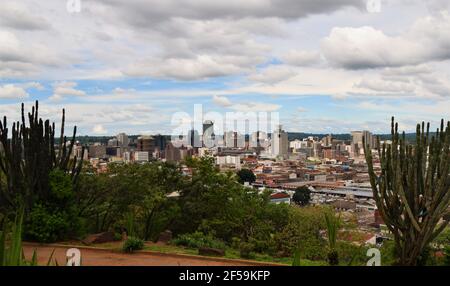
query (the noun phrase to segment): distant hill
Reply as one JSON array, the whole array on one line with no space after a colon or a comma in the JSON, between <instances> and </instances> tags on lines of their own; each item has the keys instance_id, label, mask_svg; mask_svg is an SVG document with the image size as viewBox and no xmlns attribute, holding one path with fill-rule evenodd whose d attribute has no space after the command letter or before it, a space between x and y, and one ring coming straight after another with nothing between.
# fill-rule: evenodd
<instances>
[{"instance_id":1,"label":"distant hill","mask_svg":"<svg viewBox=\"0 0 450 286\"><path fill-rule=\"evenodd\" d=\"M114 136L92 136L87 135L83 136L79 136L75 139L82 144L87 144L99 142L105 144L107 143L109 139L116 137ZM314 133L290 132L288 132L288 137L289 141L296 140L301 140L310 136L317 137L320 139L330 134ZM339 140L351 140L351 134L347 134L332 134L332 137ZM415 142L416 134L414 133L407 133L406 136L407 141L411 143ZM375 134L376 136L380 136L380 140L388 140L391 138L391 134ZM129 135L129 139L133 140L137 139L140 135ZM163 135L169 140L170 140L170 135ZM248 139L249 135L246 135L246 139ZM431 135L435 135L432 132Z\"/></svg>"}]
</instances>

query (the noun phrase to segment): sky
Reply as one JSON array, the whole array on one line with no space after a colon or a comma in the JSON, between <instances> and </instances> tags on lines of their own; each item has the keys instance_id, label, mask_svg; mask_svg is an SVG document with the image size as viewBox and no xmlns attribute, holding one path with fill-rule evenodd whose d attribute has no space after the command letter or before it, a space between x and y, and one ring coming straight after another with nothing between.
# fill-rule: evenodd
<instances>
[{"instance_id":1,"label":"sky","mask_svg":"<svg viewBox=\"0 0 450 286\"><path fill-rule=\"evenodd\" d=\"M370 130L376 133L389 133L391 116L396 116L401 130L414 131L416 122L429 121L436 128L441 118L450 119L450 0L233 0L221 1L199 0L102 0L2 0L0 7L0 116L7 115L9 122L19 119L21 102L29 110L35 100L39 100L41 116L59 122L62 108L66 109L67 127L77 125L80 135L113 135L123 131L129 134L168 134L173 130L172 119L176 112L193 113L195 104L202 104L204 112L278 112L283 128L291 132L332 133L347 133L353 130Z\"/></svg>"}]
</instances>

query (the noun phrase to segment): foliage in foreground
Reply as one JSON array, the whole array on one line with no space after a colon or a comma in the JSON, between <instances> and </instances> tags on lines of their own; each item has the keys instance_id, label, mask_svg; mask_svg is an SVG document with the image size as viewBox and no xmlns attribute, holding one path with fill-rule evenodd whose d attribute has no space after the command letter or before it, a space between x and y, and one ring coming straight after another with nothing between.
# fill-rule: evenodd
<instances>
[{"instance_id":1,"label":"foliage in foreground","mask_svg":"<svg viewBox=\"0 0 450 286\"><path fill-rule=\"evenodd\" d=\"M77 214L73 211L73 204L72 200L82 165L80 158L71 157L76 135L76 127L74 127L72 138L69 143L64 133L65 117L64 109L62 117L61 130L58 144L56 149L55 124L39 117L38 108L38 101L26 117L23 103L21 120L12 124L13 128L9 129L6 115L0 125L0 211L8 217L12 217L18 209L24 208L25 234L28 239L46 242L63 239L64 235L80 228L76 223ZM33 228L32 233L27 232ZM81 153L83 157L84 148Z\"/></svg>"},{"instance_id":2,"label":"foliage in foreground","mask_svg":"<svg viewBox=\"0 0 450 286\"><path fill-rule=\"evenodd\" d=\"M23 211L21 214L16 216L14 223L12 224L12 228L11 233L9 233L8 226L8 222L3 221L3 229L0 235L0 266L37 266L38 264L36 251L34 251L31 260L26 260L24 256L22 245L22 238L23 216ZM52 263L53 251L47 262L47 266L50 266ZM57 264L56 259L53 263Z\"/></svg>"},{"instance_id":3,"label":"foliage in foreground","mask_svg":"<svg viewBox=\"0 0 450 286\"><path fill-rule=\"evenodd\" d=\"M439 127L434 136L430 135L428 122L426 129L424 123L417 125L416 140L414 145L407 144L404 131L401 137L398 132L398 125L392 117L391 130L392 144L383 143L378 149L382 172L378 175L375 171L371 151L365 141L365 154L372 188L377 207L385 223L394 236L395 244L396 263L403 265L417 265L424 261L428 253L429 244L444 230L449 221L438 224L447 212L450 202L450 156L449 152L450 136L450 121L445 128L443 119L439 130Z\"/></svg>"}]
</instances>

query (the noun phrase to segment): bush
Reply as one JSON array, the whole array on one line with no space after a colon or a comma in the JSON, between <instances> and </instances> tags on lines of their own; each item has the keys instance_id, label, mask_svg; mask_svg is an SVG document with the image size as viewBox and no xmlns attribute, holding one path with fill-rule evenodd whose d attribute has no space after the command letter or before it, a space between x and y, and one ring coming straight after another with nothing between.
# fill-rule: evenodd
<instances>
[{"instance_id":1,"label":"bush","mask_svg":"<svg viewBox=\"0 0 450 286\"><path fill-rule=\"evenodd\" d=\"M28 239L36 241L48 243L53 242L64 239L70 230L70 224L66 214L61 212L57 212L51 213L48 209L38 203L37 205L35 205L30 214L25 228L27 240Z\"/></svg>"},{"instance_id":2,"label":"bush","mask_svg":"<svg viewBox=\"0 0 450 286\"><path fill-rule=\"evenodd\" d=\"M255 258L254 249L254 245L250 243L246 242L241 242L240 245L239 249L240 251L240 257L246 259L251 259Z\"/></svg>"},{"instance_id":3,"label":"bush","mask_svg":"<svg viewBox=\"0 0 450 286\"><path fill-rule=\"evenodd\" d=\"M142 250L144 247L144 241L141 239L133 237L128 237L128 238L124 243L122 249L124 252L131 253L134 251L138 250Z\"/></svg>"},{"instance_id":4,"label":"bush","mask_svg":"<svg viewBox=\"0 0 450 286\"><path fill-rule=\"evenodd\" d=\"M114 241L121 241L122 239L122 234L117 232L114 232Z\"/></svg>"},{"instance_id":5,"label":"bush","mask_svg":"<svg viewBox=\"0 0 450 286\"><path fill-rule=\"evenodd\" d=\"M302 208L292 207L289 211L289 216L287 225L280 232L275 235L275 239L277 246L278 252L284 256L288 257L292 257L297 248L300 252L303 259L316 260L324 260L327 256L327 252L325 246L325 241L321 236L320 231L326 228L323 214L327 209L320 207L306 207Z\"/></svg>"},{"instance_id":6,"label":"bush","mask_svg":"<svg viewBox=\"0 0 450 286\"><path fill-rule=\"evenodd\" d=\"M206 235L201 232L194 232L196 233L188 234L183 234L172 240L172 243L176 245L183 246L190 248L194 248L207 247L211 248L222 249L224 250L226 248L225 243L221 241L216 239L210 235Z\"/></svg>"},{"instance_id":7,"label":"bush","mask_svg":"<svg viewBox=\"0 0 450 286\"><path fill-rule=\"evenodd\" d=\"M447 245L444 249L444 265L446 266L450 266L450 246Z\"/></svg>"}]
</instances>

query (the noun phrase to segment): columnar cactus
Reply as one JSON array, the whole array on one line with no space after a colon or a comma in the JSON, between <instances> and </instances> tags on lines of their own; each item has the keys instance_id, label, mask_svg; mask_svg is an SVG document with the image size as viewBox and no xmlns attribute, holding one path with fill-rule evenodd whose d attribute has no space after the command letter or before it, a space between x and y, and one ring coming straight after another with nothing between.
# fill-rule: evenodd
<instances>
[{"instance_id":1,"label":"columnar cactus","mask_svg":"<svg viewBox=\"0 0 450 286\"><path fill-rule=\"evenodd\" d=\"M26 125L24 106L22 103L22 116L21 121L14 122L10 134L7 125L7 120L6 115L0 123L0 206L11 209L18 209L20 205L24 205L25 211L29 211L36 199L44 199L48 196L50 191L49 184L49 174L51 170L57 168L71 175L74 183L76 180L82 166L82 162L76 158L70 159L76 135L76 127L74 127L72 139L68 145L67 136L64 136L65 112L63 108L60 139L59 140L58 151L55 151L55 123L50 124L49 120L44 121L38 117L38 102L36 101L31 113L28 113L28 120L29 126Z\"/></svg>"},{"instance_id":2,"label":"columnar cactus","mask_svg":"<svg viewBox=\"0 0 450 286\"><path fill-rule=\"evenodd\" d=\"M425 127L424 123L417 125L416 140L414 145L406 143L405 132L400 136L398 132L398 123L394 123L394 118L392 118L391 130L392 144L383 143L383 145L378 144L378 154L381 166L380 172L374 170L372 153L368 146L364 143L370 181L377 207L385 223L394 236L396 253L399 265L417 265L419 259L428 245L449 223L442 218L447 214L450 201L450 183L449 170L450 156L449 152L450 134L450 123L444 128L444 120L441 121L441 126L432 137L429 132L430 124Z\"/></svg>"}]
</instances>

